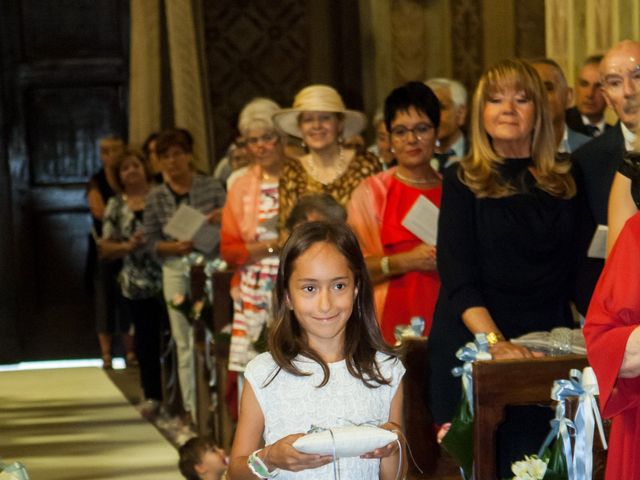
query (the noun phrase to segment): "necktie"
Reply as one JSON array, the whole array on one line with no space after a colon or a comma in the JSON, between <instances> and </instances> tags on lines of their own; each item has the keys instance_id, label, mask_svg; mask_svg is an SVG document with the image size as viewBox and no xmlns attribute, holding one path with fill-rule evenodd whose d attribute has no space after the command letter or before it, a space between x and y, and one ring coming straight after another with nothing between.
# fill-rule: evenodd
<instances>
[{"instance_id":1,"label":"necktie","mask_svg":"<svg viewBox=\"0 0 640 480\"><path fill-rule=\"evenodd\" d=\"M434 156L437 159L438 163L438 172L442 174L450 157L454 156L455 152L451 149L450 148L447 152L441 153L435 153Z\"/></svg>"}]
</instances>

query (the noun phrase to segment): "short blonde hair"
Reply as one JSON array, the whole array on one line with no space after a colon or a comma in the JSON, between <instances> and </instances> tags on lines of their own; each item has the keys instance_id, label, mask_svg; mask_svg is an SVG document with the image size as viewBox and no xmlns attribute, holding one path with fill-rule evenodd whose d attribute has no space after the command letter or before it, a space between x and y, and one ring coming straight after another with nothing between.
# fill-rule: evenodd
<instances>
[{"instance_id":1,"label":"short blonde hair","mask_svg":"<svg viewBox=\"0 0 640 480\"><path fill-rule=\"evenodd\" d=\"M486 130L483 119L484 108L490 96L507 88L522 90L533 102L535 109L535 118L532 138L531 153L538 188L556 197L571 198L576 194L576 186L570 171L571 166L568 158L562 159L556 158L556 143L544 86L538 74L532 66L520 59L507 59L499 62L484 73L477 86L472 103L471 126L471 152L462 162L459 172L460 179L479 198L485 197L496 198L505 197L517 193L515 188L501 177L498 166L506 160L497 154L492 145L492 140Z\"/></svg>"}]
</instances>

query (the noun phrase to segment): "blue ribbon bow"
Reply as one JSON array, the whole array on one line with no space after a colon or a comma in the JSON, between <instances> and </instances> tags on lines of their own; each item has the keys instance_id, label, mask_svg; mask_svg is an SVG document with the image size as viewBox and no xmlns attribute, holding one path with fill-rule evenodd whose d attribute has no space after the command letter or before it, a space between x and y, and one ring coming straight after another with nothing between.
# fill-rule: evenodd
<instances>
[{"instance_id":1,"label":"blue ribbon bow","mask_svg":"<svg viewBox=\"0 0 640 480\"><path fill-rule=\"evenodd\" d=\"M485 333L477 333L474 342L470 342L456 352L456 357L465 363L463 365L452 369L453 376L462 378L463 389L468 402L471 414L473 415L473 399L472 376L472 364L477 360L490 360L492 357L488 350L489 346Z\"/></svg>"},{"instance_id":2,"label":"blue ribbon bow","mask_svg":"<svg viewBox=\"0 0 640 480\"><path fill-rule=\"evenodd\" d=\"M595 425L597 425L603 447L607 448L602 421L595 397L598 393L598 387L591 369L587 367L584 374L576 369L570 370L570 379L556 380L551 391L551 399L558 401L556 408L556 417L551 423L552 429L539 452L539 456L555 437L560 433L563 441L563 449L567 463L568 479L573 480L578 479L591 480L593 467L593 441ZM566 418L566 409L565 400L571 397L578 397L578 406L573 423ZM569 435L565 434L571 427L575 434L575 450L572 455ZM563 424L567 427L563 432L562 428Z\"/></svg>"},{"instance_id":3,"label":"blue ribbon bow","mask_svg":"<svg viewBox=\"0 0 640 480\"><path fill-rule=\"evenodd\" d=\"M566 414L565 399L575 395L574 389L575 385L569 380L556 380L552 388L551 398L558 401L555 411L555 418L550 422L551 426L551 430L542 445L538 453L538 457L541 458L545 450L558 435L561 435L564 456L566 460L568 477L569 480L575 480L572 449L571 442L571 436L574 436L576 432L576 426L570 419L566 418Z\"/></svg>"}]
</instances>

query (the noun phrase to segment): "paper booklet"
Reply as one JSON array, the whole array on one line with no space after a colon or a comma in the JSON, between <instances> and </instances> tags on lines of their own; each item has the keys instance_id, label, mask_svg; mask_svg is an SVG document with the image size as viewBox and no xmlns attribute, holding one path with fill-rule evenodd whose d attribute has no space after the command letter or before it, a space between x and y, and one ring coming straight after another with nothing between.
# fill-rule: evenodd
<instances>
[{"instance_id":1,"label":"paper booklet","mask_svg":"<svg viewBox=\"0 0 640 480\"><path fill-rule=\"evenodd\" d=\"M218 233L219 227L209 223L206 216L202 213L194 208L183 203L175 212L163 229L164 233L179 240L186 241L193 241L194 248L202 253L209 254L215 249L219 237Z\"/></svg>"},{"instance_id":2,"label":"paper booklet","mask_svg":"<svg viewBox=\"0 0 640 480\"><path fill-rule=\"evenodd\" d=\"M606 249L608 229L608 225L598 225L596 229L589 248L588 253L588 257L593 258L597 258L604 259L606 256Z\"/></svg>"},{"instance_id":3,"label":"paper booklet","mask_svg":"<svg viewBox=\"0 0 640 480\"><path fill-rule=\"evenodd\" d=\"M431 245L436 245L439 208L423 195L419 195L417 199L401 223L407 229L425 243Z\"/></svg>"}]
</instances>

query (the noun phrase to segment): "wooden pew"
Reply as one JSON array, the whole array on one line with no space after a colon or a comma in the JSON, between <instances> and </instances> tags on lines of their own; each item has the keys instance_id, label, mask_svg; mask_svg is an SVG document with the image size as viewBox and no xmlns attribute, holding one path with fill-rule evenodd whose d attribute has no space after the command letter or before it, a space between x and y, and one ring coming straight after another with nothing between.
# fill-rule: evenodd
<instances>
[{"instance_id":1,"label":"wooden pew","mask_svg":"<svg viewBox=\"0 0 640 480\"><path fill-rule=\"evenodd\" d=\"M413 456L422 473L418 470L411 459L407 460L409 464L408 478L412 480L425 479L460 479L459 470L449 455L437 443L432 416L426 404L427 380L425 373L427 369L427 338L423 337L410 338L403 339L401 347L401 353L406 372L403 380L404 394L404 411L405 433Z\"/></svg>"},{"instance_id":2,"label":"wooden pew","mask_svg":"<svg viewBox=\"0 0 640 480\"><path fill-rule=\"evenodd\" d=\"M212 276L213 304L212 314L210 318L202 318L194 323L194 354L196 382L196 402L197 412L195 420L197 428L199 434L213 437L217 444L225 448L229 447L232 434L232 424L225 400L225 391L227 374L228 354L228 345L212 344L215 359L216 371L211 373L207 366L206 328L214 334L220 333L224 326L231 322L233 311L232 301L229 294L229 284L233 272L214 272ZM205 284L206 278L203 266L193 266L191 270L191 295L194 302L202 298L205 294ZM214 392L209 386L213 373L216 379Z\"/></svg>"},{"instance_id":3,"label":"wooden pew","mask_svg":"<svg viewBox=\"0 0 640 480\"><path fill-rule=\"evenodd\" d=\"M570 369L575 368L581 370L588 365L586 356L570 355L532 359L479 361L473 365L474 414L474 462L476 479L496 479L496 432L499 425L504 419L506 405L552 404L550 393L554 380L568 377Z\"/></svg>"}]
</instances>

